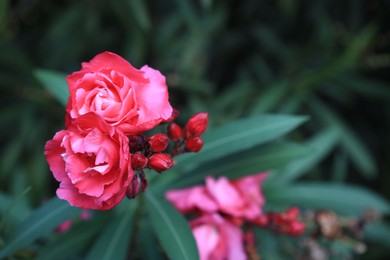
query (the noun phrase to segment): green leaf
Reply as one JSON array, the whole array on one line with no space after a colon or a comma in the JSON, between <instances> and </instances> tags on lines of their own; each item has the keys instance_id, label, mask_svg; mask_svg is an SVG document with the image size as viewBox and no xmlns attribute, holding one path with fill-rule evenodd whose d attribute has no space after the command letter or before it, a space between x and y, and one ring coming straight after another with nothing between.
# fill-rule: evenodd
<instances>
[{"instance_id":1,"label":"green leaf","mask_svg":"<svg viewBox=\"0 0 390 260\"><path fill-rule=\"evenodd\" d=\"M157 234L155 233L153 228L148 218L142 218L139 228L143 232L139 232L138 238L140 249L138 251L140 254L139 258L135 257L132 259L145 259L162 260L166 259L166 256L163 251L161 247L155 245L158 245Z\"/></svg>"},{"instance_id":2,"label":"green leaf","mask_svg":"<svg viewBox=\"0 0 390 260\"><path fill-rule=\"evenodd\" d=\"M364 145L350 128L328 107L324 103L317 99L312 98L309 104L313 111L317 114L319 118L323 120L325 125L330 125L337 128L340 134L341 144L348 154L352 161L355 165L361 172L366 178L371 178L375 177L377 171L375 162L370 153Z\"/></svg>"},{"instance_id":3,"label":"green leaf","mask_svg":"<svg viewBox=\"0 0 390 260\"><path fill-rule=\"evenodd\" d=\"M302 182L289 186L281 186L274 187L266 186L264 189L264 193L268 203L271 207L280 206L288 207L289 206L294 205L312 208L326 208L344 214L360 215L366 208L373 208L382 213L390 213L390 206L388 202L376 194L369 190L361 187L349 185L321 183Z\"/></svg>"},{"instance_id":4,"label":"green leaf","mask_svg":"<svg viewBox=\"0 0 390 260\"><path fill-rule=\"evenodd\" d=\"M339 139L339 134L336 128L330 128L318 134L308 141L306 145L311 149L311 153L304 157L291 162L283 169L279 173L271 175L268 180L268 182L278 184L287 183L292 181L300 177L319 163L321 159L325 157L337 143Z\"/></svg>"},{"instance_id":5,"label":"green leaf","mask_svg":"<svg viewBox=\"0 0 390 260\"><path fill-rule=\"evenodd\" d=\"M26 188L19 196L15 197L11 197L5 194L1 193L0 194L0 233L3 227L4 221L8 222L9 221L13 223L19 224L29 215L31 211L30 210L27 206L23 198L28 193L30 189Z\"/></svg>"},{"instance_id":6,"label":"green leaf","mask_svg":"<svg viewBox=\"0 0 390 260\"><path fill-rule=\"evenodd\" d=\"M61 73L48 70L40 69L34 70L34 74L40 83L64 106L67 104L69 94L66 79L66 74Z\"/></svg>"},{"instance_id":7,"label":"green leaf","mask_svg":"<svg viewBox=\"0 0 390 260\"><path fill-rule=\"evenodd\" d=\"M275 139L289 132L307 120L307 117L301 116L277 115L260 115L262 116L252 117L235 121L229 124L227 124L217 129L211 130L204 134L204 142L205 144L201 152L197 153L187 154L178 157L176 167L181 169L188 170L199 164L219 158L234 153L251 148Z\"/></svg>"},{"instance_id":8,"label":"green leaf","mask_svg":"<svg viewBox=\"0 0 390 260\"><path fill-rule=\"evenodd\" d=\"M152 190L148 190L145 194L146 200L146 206L149 213L152 224L159 240L169 258L173 260L188 260L192 259L195 260L199 259L197 247L191 230L187 222L182 215L173 208L165 199L156 197Z\"/></svg>"},{"instance_id":9,"label":"green leaf","mask_svg":"<svg viewBox=\"0 0 390 260\"><path fill-rule=\"evenodd\" d=\"M376 80L369 80L365 78L361 77L354 77L342 75L334 80L342 86L363 96L381 100L385 99L385 101L390 99L390 90L388 86L385 82L381 82Z\"/></svg>"},{"instance_id":10,"label":"green leaf","mask_svg":"<svg viewBox=\"0 0 390 260\"><path fill-rule=\"evenodd\" d=\"M283 81L279 82L277 82L268 87L261 95L257 100L257 101L251 110L251 114L258 114L270 111L276 107L284 96L288 90L288 86L287 82Z\"/></svg>"},{"instance_id":11,"label":"green leaf","mask_svg":"<svg viewBox=\"0 0 390 260\"><path fill-rule=\"evenodd\" d=\"M45 235L56 227L63 222L74 217L75 216L80 213L80 209L72 207L65 201L53 198L42 206L33 212L19 227L14 233L11 239L4 249L0 253L0 258L10 255L18 249L28 245L36 239Z\"/></svg>"},{"instance_id":12,"label":"green leaf","mask_svg":"<svg viewBox=\"0 0 390 260\"><path fill-rule=\"evenodd\" d=\"M86 221L82 221L72 226L70 230L63 234L58 235L55 239L51 241L41 249L37 259L43 260L60 259L69 259L87 247L91 241L101 230L101 226L106 223L107 218L94 216L93 219Z\"/></svg>"},{"instance_id":13,"label":"green leaf","mask_svg":"<svg viewBox=\"0 0 390 260\"><path fill-rule=\"evenodd\" d=\"M126 211L115 218L106 226L103 232L95 243L92 247L87 256L86 260L93 260L98 259L102 260L121 259L126 259L127 250L130 243L132 226L137 203L134 201L129 201Z\"/></svg>"},{"instance_id":14,"label":"green leaf","mask_svg":"<svg viewBox=\"0 0 390 260\"><path fill-rule=\"evenodd\" d=\"M200 182L207 176L225 176L231 179L233 179L260 172L266 170L272 170L282 167L292 160L308 155L312 151L308 147L289 142L277 142L247 150L227 156L205 164L191 171L185 175L179 175L176 181L173 182L171 186L177 188L192 185Z\"/></svg>"},{"instance_id":15,"label":"green leaf","mask_svg":"<svg viewBox=\"0 0 390 260\"><path fill-rule=\"evenodd\" d=\"M131 1L127 1L130 7L128 11L130 11L135 20L143 30L144 31L145 31L149 30L151 26L151 22L149 16L147 12L147 8L145 6L145 2L140 0L129 0Z\"/></svg>"},{"instance_id":16,"label":"green leaf","mask_svg":"<svg viewBox=\"0 0 390 260\"><path fill-rule=\"evenodd\" d=\"M368 225L365 229L365 239L376 244L380 244L388 248L390 248L390 225L387 223L383 222L379 222L377 223L373 223Z\"/></svg>"}]
</instances>

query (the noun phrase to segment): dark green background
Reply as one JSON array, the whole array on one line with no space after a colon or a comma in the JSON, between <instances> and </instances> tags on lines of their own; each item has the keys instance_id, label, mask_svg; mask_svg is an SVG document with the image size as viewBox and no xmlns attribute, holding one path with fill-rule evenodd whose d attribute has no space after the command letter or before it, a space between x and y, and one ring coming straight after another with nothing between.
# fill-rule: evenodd
<instances>
[{"instance_id":1,"label":"dark green background","mask_svg":"<svg viewBox=\"0 0 390 260\"><path fill-rule=\"evenodd\" d=\"M160 70L167 78L172 104L181 111L183 120L195 112L208 110L212 127L238 118L265 113L281 113L310 115L310 121L296 131L293 138L303 141L328 128L337 129L338 136L323 155L321 162L301 178L331 182L352 183L368 187L390 200L389 180L390 162L389 118L390 114L390 36L389 25L390 1L326 0L228 1L216 0L186 1L182 0L154 1L129 0L99 1L0 0L0 7L0 147L0 190L17 197L28 187L32 187L28 201L30 205L37 206L46 198L53 196L56 185L48 170L43 154L44 143L63 127L64 108L37 80L34 73L38 67L68 74L79 69L81 61L88 61L95 55L106 50L118 53L139 69L144 63ZM383 249L378 249L370 255L380 255Z\"/></svg>"}]
</instances>

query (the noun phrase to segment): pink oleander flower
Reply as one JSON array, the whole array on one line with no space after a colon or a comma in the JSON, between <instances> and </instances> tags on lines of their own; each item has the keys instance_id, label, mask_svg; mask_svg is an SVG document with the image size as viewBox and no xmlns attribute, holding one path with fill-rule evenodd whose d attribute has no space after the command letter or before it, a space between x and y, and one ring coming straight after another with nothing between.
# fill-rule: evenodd
<instances>
[{"instance_id":1,"label":"pink oleander flower","mask_svg":"<svg viewBox=\"0 0 390 260\"><path fill-rule=\"evenodd\" d=\"M206 186L197 186L189 188L177 190L171 190L166 193L166 197L177 209L183 213L188 213L197 211L210 213L215 212L220 212L228 215L233 218L242 218L249 221L252 221L262 215L262 208L265 202L264 197L261 192L261 184L267 176L267 173L261 173L230 181L225 177L220 177L219 179L215 179L212 177L206 177Z\"/></svg>"},{"instance_id":2,"label":"pink oleander flower","mask_svg":"<svg viewBox=\"0 0 390 260\"><path fill-rule=\"evenodd\" d=\"M242 260L246 259L246 256L243 245L243 235L241 229L218 214L215 213L210 215L204 215L195 219L190 222L190 226L192 230L198 249L200 257L200 260Z\"/></svg>"},{"instance_id":3,"label":"pink oleander flower","mask_svg":"<svg viewBox=\"0 0 390 260\"><path fill-rule=\"evenodd\" d=\"M53 139L48 141L45 146L45 156L52 172L56 180L60 182L60 186L57 190L57 196L61 199L67 200L73 206L89 209L109 210L118 204L124 198L127 189L134 175L131 165L131 160L129 150L128 139L124 134L105 122L101 117L93 113L88 113L71 121L68 126L67 130L62 130L56 133Z\"/></svg>"},{"instance_id":4,"label":"pink oleander flower","mask_svg":"<svg viewBox=\"0 0 390 260\"><path fill-rule=\"evenodd\" d=\"M151 68L146 65L139 70L133 67L130 63L114 53L108 52L104 52L95 56L91 61L82 63L82 69L68 76L67 79L70 95L66 109L67 114L66 119L66 125L70 124L70 119L74 119L86 113L93 112L99 115L109 124L120 130L126 135L142 133L171 118L173 110L169 102L168 92L165 77L158 71Z\"/></svg>"}]
</instances>

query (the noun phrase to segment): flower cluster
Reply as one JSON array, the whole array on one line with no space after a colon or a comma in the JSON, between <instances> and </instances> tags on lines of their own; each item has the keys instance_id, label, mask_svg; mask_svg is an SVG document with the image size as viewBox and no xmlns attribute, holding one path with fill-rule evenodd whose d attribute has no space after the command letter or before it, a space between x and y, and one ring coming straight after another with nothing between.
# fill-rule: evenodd
<instances>
[{"instance_id":1,"label":"flower cluster","mask_svg":"<svg viewBox=\"0 0 390 260\"><path fill-rule=\"evenodd\" d=\"M169 104L169 96L165 78L160 72L145 65L139 70L135 68L128 62L116 54L109 52L104 52L94 57L91 61L82 63L82 69L66 77L70 94L66 108L65 124L66 128L56 133L52 140L48 141L45 146L45 155L51 170L56 180L60 182L60 186L57 190L57 196L68 201L71 205L88 209L108 210L115 206L127 195L132 198L145 189L147 183L144 175L143 168L150 168L160 172L168 169L173 166L172 156L177 155L177 151L168 154L162 152L167 148L169 140L166 134L157 134L148 138L144 133L162 123L172 122L179 113ZM191 138L198 137L203 142L200 136L205 130L207 126L207 113L201 113L194 116L196 122L188 122L182 135L178 134L179 130L169 130L177 135L174 137L175 147L180 153L190 151L200 151L201 145L192 143ZM175 129L181 129L178 125ZM170 125L169 129L175 128Z\"/></svg>"},{"instance_id":2,"label":"flower cluster","mask_svg":"<svg viewBox=\"0 0 390 260\"><path fill-rule=\"evenodd\" d=\"M279 234L286 234L292 236L297 236L303 233L305 229L305 225L298 220L300 212L298 208L293 207L282 213L263 213L263 207L266 202L261 190L261 185L269 173L260 173L231 181L224 177L217 179L208 176L205 181L205 185L200 185L189 188L168 191L165 195L168 201L172 203L176 209L192 218L189 223L196 241L201 260L222 259L240 260L256 254L254 236L251 228L254 227L266 228Z\"/></svg>"},{"instance_id":3,"label":"flower cluster","mask_svg":"<svg viewBox=\"0 0 390 260\"><path fill-rule=\"evenodd\" d=\"M206 186L196 186L185 189L167 191L166 198L181 212L187 214L195 214L196 218L192 219L190 223L197 245L201 260L213 259L246 259L246 255L243 243L244 236L240 227L247 222L251 223L263 215L262 208L265 202L265 200L260 188L261 183L265 180L267 173L261 173L233 181L229 181L227 178L223 177L216 179L212 177L206 177Z\"/></svg>"},{"instance_id":4,"label":"flower cluster","mask_svg":"<svg viewBox=\"0 0 390 260\"><path fill-rule=\"evenodd\" d=\"M299 208L295 207L290 207L284 212L269 212L265 214L258 218L255 222L258 226L269 229L278 234L286 234L292 236L298 236L302 234L305 230L305 225L302 221L298 220L300 213Z\"/></svg>"}]
</instances>

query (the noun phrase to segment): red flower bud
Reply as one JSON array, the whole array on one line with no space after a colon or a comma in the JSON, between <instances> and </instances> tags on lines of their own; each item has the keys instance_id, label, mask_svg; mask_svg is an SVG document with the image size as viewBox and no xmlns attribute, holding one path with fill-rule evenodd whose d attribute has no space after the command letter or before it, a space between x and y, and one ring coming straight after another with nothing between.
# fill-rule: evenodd
<instances>
[{"instance_id":1,"label":"red flower bud","mask_svg":"<svg viewBox=\"0 0 390 260\"><path fill-rule=\"evenodd\" d=\"M168 136L166 134L160 133L158 134L156 134L148 138L148 142L151 152L156 152L156 153L164 151L167 147L169 142Z\"/></svg>"},{"instance_id":2,"label":"red flower bud","mask_svg":"<svg viewBox=\"0 0 390 260\"><path fill-rule=\"evenodd\" d=\"M268 215L264 214L259 216L253 221L253 224L257 225L261 227L267 227L270 223L270 217Z\"/></svg>"},{"instance_id":3,"label":"red flower bud","mask_svg":"<svg viewBox=\"0 0 390 260\"><path fill-rule=\"evenodd\" d=\"M294 221L290 223L289 226L288 234L292 236L298 236L302 234L305 230L305 224L302 222L298 221Z\"/></svg>"},{"instance_id":4,"label":"red flower bud","mask_svg":"<svg viewBox=\"0 0 390 260\"><path fill-rule=\"evenodd\" d=\"M131 153L136 153L134 152L140 151L144 149L146 144L146 136L142 134L138 135L132 135L128 137L129 141L129 145Z\"/></svg>"},{"instance_id":5,"label":"red flower bud","mask_svg":"<svg viewBox=\"0 0 390 260\"><path fill-rule=\"evenodd\" d=\"M187 140L185 144L187 150L193 152L199 152L202 148L204 143L202 138L200 137L195 137Z\"/></svg>"},{"instance_id":6,"label":"red flower bud","mask_svg":"<svg viewBox=\"0 0 390 260\"><path fill-rule=\"evenodd\" d=\"M289 221L293 221L293 220L297 219L297 216L298 218L300 212L299 208L295 207L289 207L291 208L287 209L286 214L285 212L286 216L286 217Z\"/></svg>"},{"instance_id":7,"label":"red flower bud","mask_svg":"<svg viewBox=\"0 0 390 260\"><path fill-rule=\"evenodd\" d=\"M143 153L139 152L137 152L133 155L132 156L131 163L133 171L134 170L136 170L145 168L148 162L148 160Z\"/></svg>"},{"instance_id":8,"label":"red flower bud","mask_svg":"<svg viewBox=\"0 0 390 260\"><path fill-rule=\"evenodd\" d=\"M174 164L173 159L167 154L159 153L157 153L150 156L148 164L150 168L158 172L161 172L170 169Z\"/></svg>"},{"instance_id":9,"label":"red flower bud","mask_svg":"<svg viewBox=\"0 0 390 260\"><path fill-rule=\"evenodd\" d=\"M140 192L141 184L141 180L139 175L137 173L133 178L130 184L127 189L127 193L126 194L129 199L134 199Z\"/></svg>"},{"instance_id":10,"label":"red flower bud","mask_svg":"<svg viewBox=\"0 0 390 260\"><path fill-rule=\"evenodd\" d=\"M179 139L183 137L183 133L182 129L179 125L175 123L171 123L168 127L168 135L171 140L175 142L179 140Z\"/></svg>"},{"instance_id":11,"label":"red flower bud","mask_svg":"<svg viewBox=\"0 0 390 260\"><path fill-rule=\"evenodd\" d=\"M145 179L145 175L142 175L141 182L141 190L143 193L146 189L148 185L148 182L146 178Z\"/></svg>"},{"instance_id":12,"label":"red flower bud","mask_svg":"<svg viewBox=\"0 0 390 260\"><path fill-rule=\"evenodd\" d=\"M207 127L208 121L208 113L204 112L202 112L194 115L190 118L184 129L184 136L187 140L188 139L192 137L197 137L203 134L205 131Z\"/></svg>"}]
</instances>

